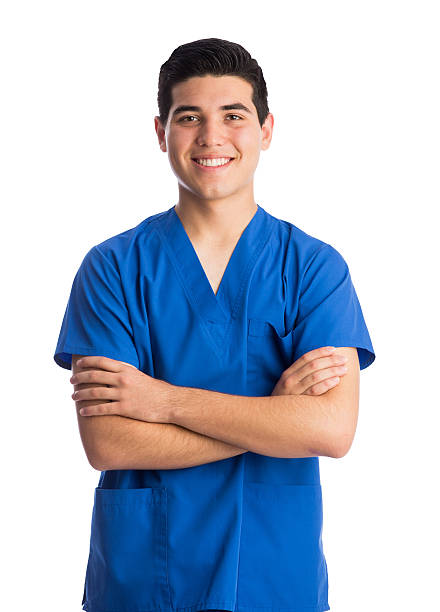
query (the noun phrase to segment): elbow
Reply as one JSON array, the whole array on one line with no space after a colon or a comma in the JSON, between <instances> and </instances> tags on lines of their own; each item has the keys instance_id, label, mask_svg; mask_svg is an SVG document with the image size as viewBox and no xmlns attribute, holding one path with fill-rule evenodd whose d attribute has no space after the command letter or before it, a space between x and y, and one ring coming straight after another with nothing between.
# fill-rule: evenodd
<instances>
[{"instance_id":1,"label":"elbow","mask_svg":"<svg viewBox=\"0 0 440 612\"><path fill-rule=\"evenodd\" d=\"M85 451L88 462L92 468L98 471L104 471L110 469L107 463L103 457L96 452L96 449L92 449L85 447Z\"/></svg>"},{"instance_id":2,"label":"elbow","mask_svg":"<svg viewBox=\"0 0 440 612\"><path fill-rule=\"evenodd\" d=\"M123 419L117 415L93 416L82 416L78 414L80 435L85 453L89 463L96 471L103 471L112 469L109 465L109 456L115 455L114 444L112 443L112 424L115 419Z\"/></svg>"},{"instance_id":3,"label":"elbow","mask_svg":"<svg viewBox=\"0 0 440 612\"><path fill-rule=\"evenodd\" d=\"M97 471L103 471L109 468L105 459L103 455L100 451L100 445L97 444L94 436L91 436L89 431L87 431L83 428L81 431L81 435L83 447L86 456L89 464ZM82 417L85 418L90 418L88 417Z\"/></svg>"},{"instance_id":4,"label":"elbow","mask_svg":"<svg viewBox=\"0 0 440 612\"><path fill-rule=\"evenodd\" d=\"M312 442L308 446L309 452L309 456L320 456L332 458L342 458L347 454L351 447L353 440L353 434L346 431L342 432L340 430L330 430L320 431L320 434L315 436Z\"/></svg>"},{"instance_id":5,"label":"elbow","mask_svg":"<svg viewBox=\"0 0 440 612\"><path fill-rule=\"evenodd\" d=\"M103 461L94 458L93 460L89 458L89 462L90 464L95 470L100 471L105 471L109 469L110 469L107 464Z\"/></svg>"},{"instance_id":6,"label":"elbow","mask_svg":"<svg viewBox=\"0 0 440 612\"><path fill-rule=\"evenodd\" d=\"M352 445L353 441L353 434L346 432L333 437L331 447L331 451L329 455L333 458L342 458L347 455Z\"/></svg>"},{"instance_id":7,"label":"elbow","mask_svg":"<svg viewBox=\"0 0 440 612\"><path fill-rule=\"evenodd\" d=\"M97 435L90 435L90 431L88 432L82 430L82 437L83 447L89 464L97 471L104 471L110 469L108 459L108 452L104 453L103 449L107 445L102 444L102 440ZM82 417L85 418L94 418L92 417ZM103 417L95 417L99 419Z\"/></svg>"},{"instance_id":8,"label":"elbow","mask_svg":"<svg viewBox=\"0 0 440 612\"><path fill-rule=\"evenodd\" d=\"M327 437L327 439L330 452L329 456L333 458L342 458L347 455L352 446L356 430L357 422L357 409L353 409L347 410L345 414L338 415L339 418L335 421L330 441Z\"/></svg>"},{"instance_id":9,"label":"elbow","mask_svg":"<svg viewBox=\"0 0 440 612\"><path fill-rule=\"evenodd\" d=\"M112 448L109 443L106 444L96 443L90 457L89 462L93 468L99 471L104 471L118 469L124 469L119 467L119 462L116 457L116 450L113 446ZM102 440L98 441L102 443ZM109 458L112 457L112 460Z\"/></svg>"},{"instance_id":10,"label":"elbow","mask_svg":"<svg viewBox=\"0 0 440 612\"><path fill-rule=\"evenodd\" d=\"M325 432L321 432L319 436L315 436L314 440L308 445L308 454L304 456L320 456L332 458L343 458L349 451L353 442L354 434L345 432L341 433L340 430L338 433L326 431Z\"/></svg>"}]
</instances>

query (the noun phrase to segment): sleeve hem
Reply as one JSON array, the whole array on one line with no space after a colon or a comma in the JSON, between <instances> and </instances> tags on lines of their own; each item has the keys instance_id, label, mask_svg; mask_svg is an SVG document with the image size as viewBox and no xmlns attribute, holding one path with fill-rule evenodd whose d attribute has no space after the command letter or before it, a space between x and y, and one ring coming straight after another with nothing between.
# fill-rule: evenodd
<instances>
[{"instance_id":1,"label":"sleeve hem","mask_svg":"<svg viewBox=\"0 0 440 612\"><path fill-rule=\"evenodd\" d=\"M138 357L133 355L133 353L129 351L125 352L124 351L111 349L103 347L87 347L76 345L65 345L56 351L53 357L56 364L65 369L71 370L72 366L72 354L80 354L88 356L103 356L112 359L126 362L139 369L139 361Z\"/></svg>"}]
</instances>

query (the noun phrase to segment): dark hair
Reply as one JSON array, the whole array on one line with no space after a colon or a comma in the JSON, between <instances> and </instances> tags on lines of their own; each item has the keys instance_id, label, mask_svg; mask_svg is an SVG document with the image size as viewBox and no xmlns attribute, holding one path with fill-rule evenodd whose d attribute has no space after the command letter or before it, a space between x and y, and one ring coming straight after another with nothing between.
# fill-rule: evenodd
<instances>
[{"instance_id":1,"label":"dark hair","mask_svg":"<svg viewBox=\"0 0 440 612\"><path fill-rule=\"evenodd\" d=\"M252 58L248 51L239 44L216 38L207 38L198 40L178 46L172 53L169 58L160 68L158 87L158 96L159 118L164 127L166 124L172 103L172 86L196 76L215 75L229 75L238 76L249 82L253 88L252 101L256 108L261 128L269 112L267 100L267 89L263 73L256 60Z\"/></svg>"}]
</instances>

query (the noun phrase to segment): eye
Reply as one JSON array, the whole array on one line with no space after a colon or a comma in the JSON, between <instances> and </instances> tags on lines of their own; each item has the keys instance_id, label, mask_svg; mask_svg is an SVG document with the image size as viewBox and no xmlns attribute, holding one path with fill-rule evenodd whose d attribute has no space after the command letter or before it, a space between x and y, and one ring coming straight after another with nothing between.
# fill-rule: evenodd
<instances>
[{"instance_id":1,"label":"eye","mask_svg":"<svg viewBox=\"0 0 440 612\"><path fill-rule=\"evenodd\" d=\"M185 122L184 120L188 118L197 118L194 116L185 116L183 117L177 121L181 122Z\"/></svg>"},{"instance_id":2,"label":"eye","mask_svg":"<svg viewBox=\"0 0 440 612\"><path fill-rule=\"evenodd\" d=\"M243 118L239 116L234 114L229 114L228 117L236 117L241 120Z\"/></svg>"}]
</instances>

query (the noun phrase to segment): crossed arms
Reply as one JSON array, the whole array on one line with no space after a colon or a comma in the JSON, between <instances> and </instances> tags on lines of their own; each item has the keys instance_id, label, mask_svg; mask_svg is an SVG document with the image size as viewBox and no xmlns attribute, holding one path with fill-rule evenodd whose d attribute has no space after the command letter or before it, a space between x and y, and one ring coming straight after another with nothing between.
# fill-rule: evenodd
<instances>
[{"instance_id":1,"label":"crossed arms","mask_svg":"<svg viewBox=\"0 0 440 612\"><path fill-rule=\"evenodd\" d=\"M285 381L282 394L265 397L247 397L222 394L201 389L173 386L170 398L174 407L174 422L148 422L115 414L80 416L79 408L102 404L102 400L75 401L81 439L90 464L97 470L124 469L177 469L199 465L229 458L250 451L274 457L302 457L319 456L342 457L348 452L353 440L357 422L359 394L359 362L356 347L337 347L337 354L347 356L347 372L336 386L318 395L297 394L293 389L289 390L289 377ZM72 373L77 373L79 354L72 357ZM83 383L75 386L75 390L99 385Z\"/></svg>"}]
</instances>

